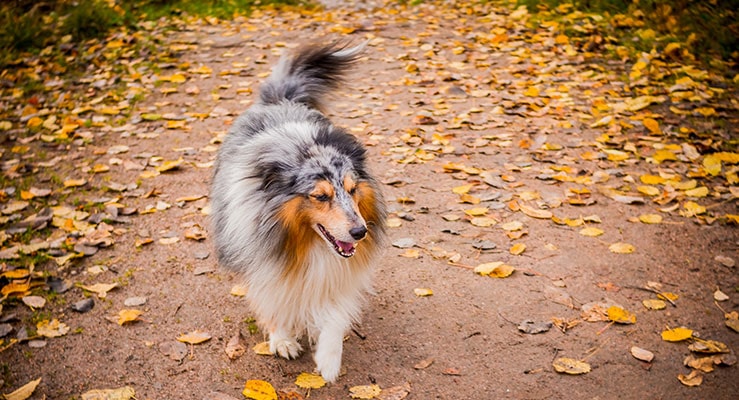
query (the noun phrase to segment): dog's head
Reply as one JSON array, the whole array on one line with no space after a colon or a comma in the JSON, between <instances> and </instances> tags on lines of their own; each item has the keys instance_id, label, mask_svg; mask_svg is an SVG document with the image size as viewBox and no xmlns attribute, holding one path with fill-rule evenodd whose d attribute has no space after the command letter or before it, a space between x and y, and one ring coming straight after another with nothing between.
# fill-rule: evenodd
<instances>
[{"instance_id":1,"label":"dog's head","mask_svg":"<svg viewBox=\"0 0 739 400\"><path fill-rule=\"evenodd\" d=\"M319 238L337 255L346 258L354 256L362 240L376 240L373 236L377 235L382 228L383 220L383 207L373 179L369 175L364 166L365 150L357 140L344 132L333 132L324 137L319 135L310 146L302 148L293 169L289 171L281 170L282 178L277 184L293 193L292 197L281 205L278 215L285 232L287 245L300 254Z\"/></svg>"}]
</instances>

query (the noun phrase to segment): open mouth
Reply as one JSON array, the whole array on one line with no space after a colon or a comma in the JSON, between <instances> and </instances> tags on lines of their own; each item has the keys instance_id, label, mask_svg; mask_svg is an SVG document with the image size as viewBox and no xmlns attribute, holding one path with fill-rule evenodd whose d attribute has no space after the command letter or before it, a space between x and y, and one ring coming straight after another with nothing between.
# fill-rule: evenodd
<instances>
[{"instance_id":1,"label":"open mouth","mask_svg":"<svg viewBox=\"0 0 739 400\"><path fill-rule=\"evenodd\" d=\"M341 256L347 258L351 257L355 254L356 248L356 244L354 243L345 242L338 240L331 235L321 224L317 224L319 230L324 236L333 246L335 251Z\"/></svg>"}]
</instances>

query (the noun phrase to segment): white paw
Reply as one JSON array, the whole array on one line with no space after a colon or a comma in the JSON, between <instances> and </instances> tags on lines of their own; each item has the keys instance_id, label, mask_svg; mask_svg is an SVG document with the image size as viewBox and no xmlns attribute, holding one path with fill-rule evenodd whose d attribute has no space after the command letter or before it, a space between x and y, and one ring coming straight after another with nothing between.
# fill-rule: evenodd
<instances>
[{"instance_id":1,"label":"white paw","mask_svg":"<svg viewBox=\"0 0 739 400\"><path fill-rule=\"evenodd\" d=\"M339 342L338 352L335 348L331 350L326 349L326 347L319 347L314 356L316 364L316 369L327 382L335 382L340 373L342 353L341 342Z\"/></svg>"},{"instance_id":2,"label":"white paw","mask_svg":"<svg viewBox=\"0 0 739 400\"><path fill-rule=\"evenodd\" d=\"M298 342L294 339L283 337L275 336L271 336L269 343L270 353L275 354L287 359L293 359L297 358L302 350L302 348Z\"/></svg>"}]
</instances>

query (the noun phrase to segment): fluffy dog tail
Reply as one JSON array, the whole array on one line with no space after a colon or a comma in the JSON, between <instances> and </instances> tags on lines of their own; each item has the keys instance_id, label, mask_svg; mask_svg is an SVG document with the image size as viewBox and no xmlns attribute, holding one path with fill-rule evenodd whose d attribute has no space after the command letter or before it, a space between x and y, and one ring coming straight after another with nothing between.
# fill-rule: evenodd
<instances>
[{"instance_id":1,"label":"fluffy dog tail","mask_svg":"<svg viewBox=\"0 0 739 400\"><path fill-rule=\"evenodd\" d=\"M263 104L278 104L286 100L304 104L308 107L323 110L325 101L328 94L340 86L346 73L359 58L364 48L366 43L348 49L346 43L334 43L328 45L303 47L292 55L284 55L273 70L271 75L263 84L261 88L260 99Z\"/></svg>"}]
</instances>

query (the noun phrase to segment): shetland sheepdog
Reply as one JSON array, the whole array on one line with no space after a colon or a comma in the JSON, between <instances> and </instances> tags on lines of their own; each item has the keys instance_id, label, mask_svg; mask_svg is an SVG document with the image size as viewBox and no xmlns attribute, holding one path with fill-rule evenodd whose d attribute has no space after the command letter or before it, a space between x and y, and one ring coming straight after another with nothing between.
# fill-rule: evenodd
<instances>
[{"instance_id":1,"label":"shetland sheepdog","mask_svg":"<svg viewBox=\"0 0 739 400\"><path fill-rule=\"evenodd\" d=\"M335 382L340 372L344 336L358 319L366 295L371 292L372 264L384 239L385 206L378 184L366 166L366 151L358 140L343 129L332 124L323 113L328 95L342 84L349 69L360 59L364 45L349 48L345 43L304 47L291 55L283 56L261 87L259 100L235 120L218 153L211 194L211 214L215 243L220 265L243 274L247 288L247 299L259 324L268 334L271 353L290 359L298 357L303 348L299 341L306 332L318 371L328 382Z\"/></svg>"}]
</instances>

